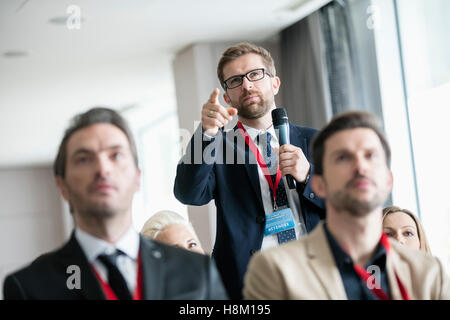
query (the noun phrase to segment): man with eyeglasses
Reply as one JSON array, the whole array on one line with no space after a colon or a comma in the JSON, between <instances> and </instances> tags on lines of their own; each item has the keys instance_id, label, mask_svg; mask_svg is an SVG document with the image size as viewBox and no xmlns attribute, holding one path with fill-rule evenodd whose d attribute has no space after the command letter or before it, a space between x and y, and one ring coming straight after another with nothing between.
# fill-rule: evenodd
<instances>
[{"instance_id":1,"label":"man with eyeglasses","mask_svg":"<svg viewBox=\"0 0 450 320\"><path fill-rule=\"evenodd\" d=\"M219 80L224 90L223 98L230 107L226 108L218 102L219 88L214 90L202 108L201 124L194 134L177 168L174 190L176 198L186 205L205 205L214 198L217 209L217 231L213 255L231 299L241 299L244 275L250 258L256 251L276 247L285 242L302 237L312 230L324 216L324 202L310 189L309 177L314 170L309 161L309 145L316 130L289 124L290 143L280 147L272 121L271 111L276 108L274 99L280 88L280 80L277 76L273 60L267 49L247 43L240 43L227 49L220 59L217 70ZM239 123L231 130L225 131L224 126L237 114ZM287 186L283 177L290 174L296 181L296 186L292 189Z\"/></svg>"}]
</instances>

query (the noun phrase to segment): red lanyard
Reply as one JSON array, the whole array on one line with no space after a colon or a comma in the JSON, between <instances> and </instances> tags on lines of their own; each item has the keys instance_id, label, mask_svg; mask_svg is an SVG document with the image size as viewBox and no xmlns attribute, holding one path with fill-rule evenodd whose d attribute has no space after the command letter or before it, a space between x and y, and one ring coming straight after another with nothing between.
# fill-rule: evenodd
<instances>
[{"instance_id":1,"label":"red lanyard","mask_svg":"<svg viewBox=\"0 0 450 320\"><path fill-rule=\"evenodd\" d=\"M106 298L106 300L118 300L117 296L116 295L110 286L107 281L103 280L103 279L92 263L91 266L102 288ZM133 300L142 300L143 291L142 274L142 269L140 253L138 253L137 264L138 262L137 275L137 281L135 290L133 296Z\"/></svg>"},{"instance_id":2,"label":"red lanyard","mask_svg":"<svg viewBox=\"0 0 450 320\"><path fill-rule=\"evenodd\" d=\"M367 281L371 275L362 267L358 265L354 264L354 268L357 273L363 281L367 284ZM404 286L400 280L397 274L394 270L398 286L400 290L403 300L410 300L409 294ZM380 288L368 288L381 300L390 300L387 294ZM384 232L381 237L380 242L385 249L387 256L390 252L390 244L387 236Z\"/></svg>"},{"instance_id":3,"label":"red lanyard","mask_svg":"<svg viewBox=\"0 0 450 320\"><path fill-rule=\"evenodd\" d=\"M274 204L274 209L277 210L276 199L276 191L278 186L281 179L281 172L279 168L279 164L277 164L277 172L275 182L275 184L273 184L272 178L263 157L246 130L240 121L238 120L237 125L246 143L250 149L253 153L257 161L259 166L263 172L264 175L271 189L273 194Z\"/></svg>"}]
</instances>

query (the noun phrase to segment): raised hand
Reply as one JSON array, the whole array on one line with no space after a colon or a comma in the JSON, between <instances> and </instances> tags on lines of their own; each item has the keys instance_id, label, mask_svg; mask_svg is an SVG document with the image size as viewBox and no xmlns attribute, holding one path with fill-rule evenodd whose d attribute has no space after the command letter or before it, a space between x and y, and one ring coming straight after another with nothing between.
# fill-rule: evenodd
<instances>
[{"instance_id":1,"label":"raised hand","mask_svg":"<svg viewBox=\"0 0 450 320\"><path fill-rule=\"evenodd\" d=\"M218 96L219 94L219 90L217 87L212 93L209 98L207 102L203 105L201 118L203 130L205 131L205 133L211 136L215 136L220 128L224 126L231 120L233 116L237 114L237 109L232 107L228 108L223 107L219 102Z\"/></svg>"}]
</instances>

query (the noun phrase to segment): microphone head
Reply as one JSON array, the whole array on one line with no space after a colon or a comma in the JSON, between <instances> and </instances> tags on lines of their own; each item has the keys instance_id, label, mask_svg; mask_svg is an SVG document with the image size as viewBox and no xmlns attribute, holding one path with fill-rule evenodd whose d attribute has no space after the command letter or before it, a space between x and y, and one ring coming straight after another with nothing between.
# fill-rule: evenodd
<instances>
[{"instance_id":1,"label":"microphone head","mask_svg":"<svg viewBox=\"0 0 450 320\"><path fill-rule=\"evenodd\" d=\"M284 108L277 108L273 110L272 111L272 117L273 125L276 126L283 125L288 123L288 119L286 111Z\"/></svg>"}]
</instances>

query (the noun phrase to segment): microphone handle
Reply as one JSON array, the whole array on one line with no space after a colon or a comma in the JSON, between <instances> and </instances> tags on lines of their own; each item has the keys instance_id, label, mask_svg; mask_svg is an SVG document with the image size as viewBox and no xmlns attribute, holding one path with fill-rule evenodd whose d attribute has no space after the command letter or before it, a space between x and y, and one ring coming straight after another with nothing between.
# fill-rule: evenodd
<instances>
[{"instance_id":1,"label":"microphone handle","mask_svg":"<svg viewBox=\"0 0 450 320\"><path fill-rule=\"evenodd\" d=\"M296 189L296 186L294 178L290 175L288 175L290 174L286 175L286 179L289 189Z\"/></svg>"},{"instance_id":2,"label":"microphone handle","mask_svg":"<svg viewBox=\"0 0 450 320\"><path fill-rule=\"evenodd\" d=\"M275 126L274 128L278 137L280 146L284 145L289 143L289 128L287 124L282 124L284 125ZM295 179L290 175L288 174L286 177L287 184L290 190L291 189L295 189L296 187Z\"/></svg>"}]
</instances>

